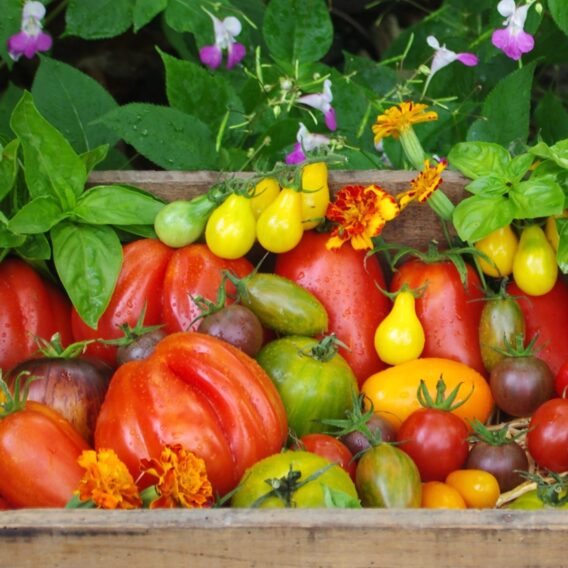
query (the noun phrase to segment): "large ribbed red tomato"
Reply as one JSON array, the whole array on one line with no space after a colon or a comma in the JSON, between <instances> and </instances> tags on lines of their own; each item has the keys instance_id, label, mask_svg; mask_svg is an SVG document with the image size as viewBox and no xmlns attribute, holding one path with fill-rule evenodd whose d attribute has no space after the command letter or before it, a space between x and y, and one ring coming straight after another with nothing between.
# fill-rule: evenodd
<instances>
[{"instance_id":1,"label":"large ribbed red tomato","mask_svg":"<svg viewBox=\"0 0 568 568\"><path fill-rule=\"evenodd\" d=\"M287 420L283 404L273 383L256 361L237 348L215 337L195 332L177 332L169 335L158 344L154 353L146 359L123 364L114 374L100 412L95 431L95 448L113 448L136 478L139 474L139 463L141 458L157 458L165 444L179 444L204 459L214 491L222 495L235 487L246 469L262 458L280 451L288 435Z\"/></svg>"},{"instance_id":2,"label":"large ribbed red tomato","mask_svg":"<svg viewBox=\"0 0 568 568\"><path fill-rule=\"evenodd\" d=\"M376 328L390 310L390 301L377 287L385 288L385 279L377 258L372 256L366 259L366 251L354 250L348 243L336 251L326 250L326 243L329 238L328 234L311 231L306 231L298 245L291 251L278 255L275 267L275 272L296 282L314 294L326 308L329 318L328 332L335 332L339 340L346 344L350 350L340 349L340 353L349 364L361 385L372 374L385 368L385 364L379 358L374 347L374 336Z\"/></svg>"}]
</instances>

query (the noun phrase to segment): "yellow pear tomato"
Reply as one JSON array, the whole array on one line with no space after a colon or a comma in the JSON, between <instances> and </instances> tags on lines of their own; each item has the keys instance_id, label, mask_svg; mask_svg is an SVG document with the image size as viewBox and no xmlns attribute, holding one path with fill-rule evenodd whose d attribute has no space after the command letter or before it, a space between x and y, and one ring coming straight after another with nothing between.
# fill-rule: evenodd
<instances>
[{"instance_id":1,"label":"yellow pear tomato","mask_svg":"<svg viewBox=\"0 0 568 568\"><path fill-rule=\"evenodd\" d=\"M482 271L487 275L493 277L504 277L512 274L514 258L518 247L518 237L509 224L494 231L479 241L474 244L475 248L486 255L490 259L491 263L481 257L479 259L479 264Z\"/></svg>"},{"instance_id":2,"label":"yellow pear tomato","mask_svg":"<svg viewBox=\"0 0 568 568\"><path fill-rule=\"evenodd\" d=\"M280 186L277 180L273 178L268 177L260 180L255 186L250 199L251 207L256 220L260 215L276 198L280 192Z\"/></svg>"},{"instance_id":3,"label":"yellow pear tomato","mask_svg":"<svg viewBox=\"0 0 568 568\"><path fill-rule=\"evenodd\" d=\"M302 202L302 220L304 230L312 229L318 225L324 220L328 205L330 201L330 193L328 183L328 170L326 162L318 162L305 165L302 170L302 190L301 194Z\"/></svg>"}]
</instances>

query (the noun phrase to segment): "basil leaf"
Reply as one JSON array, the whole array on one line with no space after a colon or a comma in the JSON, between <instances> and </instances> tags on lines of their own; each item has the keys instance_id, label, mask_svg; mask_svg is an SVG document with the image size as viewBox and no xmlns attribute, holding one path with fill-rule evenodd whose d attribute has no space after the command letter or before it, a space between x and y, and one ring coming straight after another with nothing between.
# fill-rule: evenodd
<instances>
[{"instance_id":1,"label":"basil leaf","mask_svg":"<svg viewBox=\"0 0 568 568\"><path fill-rule=\"evenodd\" d=\"M550 178L540 178L538 179L521 182L512 186L509 192L509 196L514 203L516 208L515 215L515 219L531 219L553 215L562 213L565 199L564 192L558 183L554 180Z\"/></svg>"},{"instance_id":2,"label":"basil leaf","mask_svg":"<svg viewBox=\"0 0 568 568\"><path fill-rule=\"evenodd\" d=\"M104 161L107 156L109 149L109 144L103 144L93 149L83 153L80 156L84 163L88 174L95 168L95 166Z\"/></svg>"},{"instance_id":3,"label":"basil leaf","mask_svg":"<svg viewBox=\"0 0 568 568\"><path fill-rule=\"evenodd\" d=\"M0 222L0 249L9 249L20 246L25 242L26 236L13 233L7 226L6 222Z\"/></svg>"},{"instance_id":4,"label":"basil leaf","mask_svg":"<svg viewBox=\"0 0 568 568\"><path fill-rule=\"evenodd\" d=\"M560 269L564 274L568 273L568 219L560 218L556 220L556 225L558 230L559 236L559 244L557 254L557 259L558 265Z\"/></svg>"},{"instance_id":5,"label":"basil leaf","mask_svg":"<svg viewBox=\"0 0 568 568\"><path fill-rule=\"evenodd\" d=\"M62 211L60 204L51 196L40 196L25 204L10 220L8 224L8 228L15 233L22 234L37 234L46 232L68 215Z\"/></svg>"},{"instance_id":6,"label":"basil leaf","mask_svg":"<svg viewBox=\"0 0 568 568\"><path fill-rule=\"evenodd\" d=\"M0 201L12 190L16 181L18 170L18 162L17 157L19 144L19 140L15 139L8 143L4 148L0 157Z\"/></svg>"},{"instance_id":7,"label":"basil leaf","mask_svg":"<svg viewBox=\"0 0 568 568\"><path fill-rule=\"evenodd\" d=\"M53 227L50 233L53 250L53 257L58 275L70 299L83 321L92 328L96 328L97 323L110 301L122 264L122 246L114 230L109 226L87 225L64 221Z\"/></svg>"},{"instance_id":8,"label":"basil leaf","mask_svg":"<svg viewBox=\"0 0 568 568\"><path fill-rule=\"evenodd\" d=\"M115 225L114 227L117 231L120 239L122 242L132 240L132 236L147 238L158 239L157 235L152 225Z\"/></svg>"},{"instance_id":9,"label":"basil leaf","mask_svg":"<svg viewBox=\"0 0 568 568\"><path fill-rule=\"evenodd\" d=\"M510 200L503 196L489 197L473 196L460 202L456 207L453 214L453 223L459 236L463 241L473 243L483 238L492 232L510 223L514 218L514 208Z\"/></svg>"},{"instance_id":10,"label":"basil leaf","mask_svg":"<svg viewBox=\"0 0 568 568\"><path fill-rule=\"evenodd\" d=\"M512 159L507 168L508 172L509 181L513 182L517 182L522 180L525 175L530 169L534 161L534 156L528 153L524 153Z\"/></svg>"},{"instance_id":11,"label":"basil leaf","mask_svg":"<svg viewBox=\"0 0 568 568\"><path fill-rule=\"evenodd\" d=\"M16 253L23 258L29 261L48 260L51 258L51 246L49 241L44 234L35 234L27 236L24 243L15 249Z\"/></svg>"},{"instance_id":12,"label":"basil leaf","mask_svg":"<svg viewBox=\"0 0 568 568\"><path fill-rule=\"evenodd\" d=\"M21 141L24 155L25 177L29 191L32 197L50 195L56 198L64 210L70 210L75 206L77 196L82 193L87 177L87 172L84 164L61 133L50 124L37 110L33 102L31 94L26 91L14 109L11 119L11 127Z\"/></svg>"},{"instance_id":13,"label":"basil leaf","mask_svg":"<svg viewBox=\"0 0 568 568\"><path fill-rule=\"evenodd\" d=\"M163 208L164 202L148 193L133 189L127 186L115 185L108 186L98 186L90 189L81 196L76 207L73 212L76 217L87 223L95 224L124 225L153 224L156 214Z\"/></svg>"},{"instance_id":14,"label":"basil leaf","mask_svg":"<svg viewBox=\"0 0 568 568\"><path fill-rule=\"evenodd\" d=\"M568 139L557 143L552 146L548 146L545 142L540 142L533 147L529 149L529 152L541 158L552 160L559 166L568 170Z\"/></svg>"},{"instance_id":15,"label":"basil leaf","mask_svg":"<svg viewBox=\"0 0 568 568\"><path fill-rule=\"evenodd\" d=\"M477 195L492 196L497 196L506 194L508 192L509 188L503 178L492 176L485 176L475 179L464 187L471 193Z\"/></svg>"},{"instance_id":16,"label":"basil leaf","mask_svg":"<svg viewBox=\"0 0 568 568\"><path fill-rule=\"evenodd\" d=\"M448 155L448 160L451 165L456 168L465 176L474 179L484 176L494 176L507 177L507 167L511 158L509 152L503 147L498 144L487 142L462 142L453 146Z\"/></svg>"}]
</instances>

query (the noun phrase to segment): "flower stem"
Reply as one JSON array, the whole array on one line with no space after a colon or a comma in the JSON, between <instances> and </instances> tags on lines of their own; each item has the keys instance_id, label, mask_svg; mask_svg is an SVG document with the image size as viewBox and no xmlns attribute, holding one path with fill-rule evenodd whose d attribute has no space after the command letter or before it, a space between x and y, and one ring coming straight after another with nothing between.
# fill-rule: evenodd
<instances>
[{"instance_id":1,"label":"flower stem","mask_svg":"<svg viewBox=\"0 0 568 568\"><path fill-rule=\"evenodd\" d=\"M430 196L427 201L434 212L444 221L451 221L455 207L445 193L438 187Z\"/></svg>"},{"instance_id":2,"label":"flower stem","mask_svg":"<svg viewBox=\"0 0 568 568\"><path fill-rule=\"evenodd\" d=\"M423 148L413 128L410 126L400 132L400 140L404 154L414 168L420 171L423 167L425 156Z\"/></svg>"}]
</instances>

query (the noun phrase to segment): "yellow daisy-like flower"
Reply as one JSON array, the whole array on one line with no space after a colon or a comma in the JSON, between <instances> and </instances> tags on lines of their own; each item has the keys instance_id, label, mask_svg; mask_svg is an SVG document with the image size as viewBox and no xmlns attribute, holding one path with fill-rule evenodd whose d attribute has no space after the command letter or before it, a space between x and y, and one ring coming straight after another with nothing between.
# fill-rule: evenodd
<instances>
[{"instance_id":1,"label":"yellow daisy-like flower","mask_svg":"<svg viewBox=\"0 0 568 568\"><path fill-rule=\"evenodd\" d=\"M84 450L78 459L78 464L86 470L80 482L77 493L81 501L91 500L96 507L103 509L131 509L140 507L142 503L137 487L132 476L125 465L112 449L102 449L98 450Z\"/></svg>"},{"instance_id":2,"label":"yellow daisy-like flower","mask_svg":"<svg viewBox=\"0 0 568 568\"><path fill-rule=\"evenodd\" d=\"M373 247L371 238L380 234L386 222L395 218L400 213L400 208L395 198L383 189L376 185L364 186L344 186L337 194L334 201L329 204L326 214L327 219L336 224L326 245L329 250L336 250L349 240L353 248L357 250L369 249Z\"/></svg>"},{"instance_id":3,"label":"yellow daisy-like flower","mask_svg":"<svg viewBox=\"0 0 568 568\"><path fill-rule=\"evenodd\" d=\"M374 141L376 145L385 137L392 136L396 139L402 133L410 128L414 124L437 120L438 114L434 111L430 111L426 112L427 105L419 103L417 104L410 101L401 103L386 110L383 114L378 116L375 123L372 127L374 135Z\"/></svg>"},{"instance_id":4,"label":"yellow daisy-like flower","mask_svg":"<svg viewBox=\"0 0 568 568\"><path fill-rule=\"evenodd\" d=\"M141 465L143 472L157 478L156 487L158 498L151 502L150 508L173 508L177 507L192 508L201 508L211 506L213 499L213 493L212 486L207 476L205 461L184 448L179 444L165 446L159 459L153 459L141 460Z\"/></svg>"}]
</instances>

